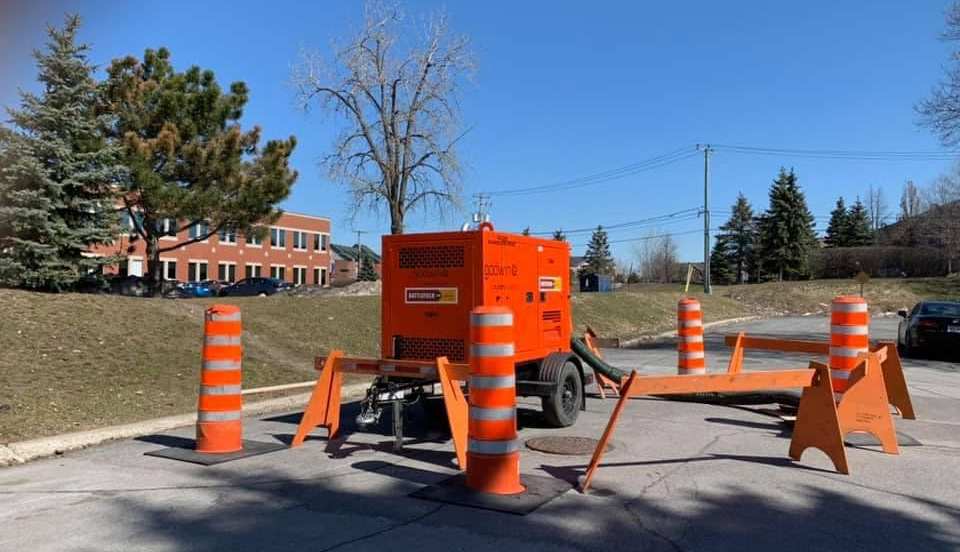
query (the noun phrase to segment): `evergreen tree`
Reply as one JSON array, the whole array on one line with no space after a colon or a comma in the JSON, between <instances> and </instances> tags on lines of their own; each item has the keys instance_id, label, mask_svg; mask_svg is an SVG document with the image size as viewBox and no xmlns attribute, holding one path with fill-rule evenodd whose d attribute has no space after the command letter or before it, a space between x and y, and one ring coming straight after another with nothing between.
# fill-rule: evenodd
<instances>
[{"instance_id":1,"label":"evergreen tree","mask_svg":"<svg viewBox=\"0 0 960 552\"><path fill-rule=\"evenodd\" d=\"M566 241L566 237L562 230L559 229L553 232L553 240L560 241Z\"/></svg>"},{"instance_id":2,"label":"evergreen tree","mask_svg":"<svg viewBox=\"0 0 960 552\"><path fill-rule=\"evenodd\" d=\"M860 247L872 245L872 233L869 215L865 206L858 198L854 205L850 208L847 216L848 224L846 235L846 239L848 247Z\"/></svg>"},{"instance_id":3,"label":"evergreen tree","mask_svg":"<svg viewBox=\"0 0 960 552\"><path fill-rule=\"evenodd\" d=\"M526 227L525 227L521 233L521 234L525 236L529 236L531 232L531 230L529 226L528 226Z\"/></svg>"},{"instance_id":4,"label":"evergreen tree","mask_svg":"<svg viewBox=\"0 0 960 552\"><path fill-rule=\"evenodd\" d=\"M723 256L718 271L713 271L714 261L713 254L711 258L711 274L717 274L720 280L728 282L744 283L746 276L749 272L754 261L757 234L753 211L748 200L740 193L733 207L730 219L720 227L720 232L717 237L717 245L714 249L715 253Z\"/></svg>"},{"instance_id":5,"label":"evergreen tree","mask_svg":"<svg viewBox=\"0 0 960 552\"><path fill-rule=\"evenodd\" d=\"M730 259L729 242L724 235L717 235L710 257L710 271L712 281L717 284L730 284L736 280L735 269Z\"/></svg>"},{"instance_id":6,"label":"evergreen tree","mask_svg":"<svg viewBox=\"0 0 960 552\"><path fill-rule=\"evenodd\" d=\"M769 194L769 207L760 219L759 234L763 271L776 275L778 279L795 279L808 276L808 259L809 253L816 242L814 219L807 206L804 195L798 184L796 174L792 169L788 172L781 167L779 175L772 185Z\"/></svg>"},{"instance_id":7,"label":"evergreen tree","mask_svg":"<svg viewBox=\"0 0 960 552\"><path fill-rule=\"evenodd\" d=\"M365 248L361 248L361 253L362 263L360 267L358 278L359 281L377 281L379 278L374 266L374 259L366 252Z\"/></svg>"},{"instance_id":8,"label":"evergreen tree","mask_svg":"<svg viewBox=\"0 0 960 552\"><path fill-rule=\"evenodd\" d=\"M831 213L830 219L826 231L825 242L828 247L847 247L849 243L849 236L850 226L849 213L845 205L842 195L837 201L835 208Z\"/></svg>"},{"instance_id":9,"label":"evergreen tree","mask_svg":"<svg viewBox=\"0 0 960 552\"><path fill-rule=\"evenodd\" d=\"M582 270L583 274L613 275L615 271L615 264L610 251L607 234L599 225L593 233L585 254L584 258L586 265Z\"/></svg>"},{"instance_id":10,"label":"evergreen tree","mask_svg":"<svg viewBox=\"0 0 960 552\"><path fill-rule=\"evenodd\" d=\"M297 141L292 136L287 140L271 140L261 147L259 126L243 132L239 123L249 92L243 82L232 82L228 93L222 90L212 71L193 66L184 72L174 71L168 49L146 50L142 61L130 56L116 60L110 65L104 91L113 117L109 128L111 139L124 145L124 161L131 174L122 182L124 207L134 222L134 234L147 243L147 283L155 293L159 288L162 253L204 240L221 230L248 234L257 233L257 223L274 221L281 213L274 205L287 196L297 176L289 167L289 159ZM160 244L160 238L165 234L190 230L190 239Z\"/></svg>"},{"instance_id":11,"label":"evergreen tree","mask_svg":"<svg viewBox=\"0 0 960 552\"><path fill-rule=\"evenodd\" d=\"M88 45L76 43L81 18L70 14L61 29L49 28L46 49L34 53L43 90L39 95L22 92L20 109L8 109L14 128L3 132L0 141L4 161L0 169L0 282L9 285L52 290L64 290L110 259L83 256L92 245L113 242L115 223L111 185L118 178L117 150L107 145L100 131L97 85L93 77L95 68L87 59Z\"/></svg>"}]
</instances>

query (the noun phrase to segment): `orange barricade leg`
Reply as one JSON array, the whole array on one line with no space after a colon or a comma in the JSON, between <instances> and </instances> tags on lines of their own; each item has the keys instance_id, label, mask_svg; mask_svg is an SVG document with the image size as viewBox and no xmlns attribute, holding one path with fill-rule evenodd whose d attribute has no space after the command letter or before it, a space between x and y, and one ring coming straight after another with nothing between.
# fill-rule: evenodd
<instances>
[{"instance_id":1,"label":"orange barricade leg","mask_svg":"<svg viewBox=\"0 0 960 552\"><path fill-rule=\"evenodd\" d=\"M601 399L606 399L605 389L609 389L613 393L614 397L619 397L620 389L619 383L612 380L600 373L595 371L596 383ZM591 352L599 358L603 358L602 353L595 343L596 334L590 326L587 326L584 335L584 343Z\"/></svg>"},{"instance_id":2,"label":"orange barricade leg","mask_svg":"<svg viewBox=\"0 0 960 552\"><path fill-rule=\"evenodd\" d=\"M342 373L339 368L339 360L343 355L342 351L334 350L329 353L321 373L314 388L309 402L303 414L296 434L291 444L291 448L301 445L309 432L318 426L328 427L328 439L336 438L339 428L339 423L342 381Z\"/></svg>"},{"instance_id":3,"label":"orange barricade leg","mask_svg":"<svg viewBox=\"0 0 960 552\"><path fill-rule=\"evenodd\" d=\"M737 336L728 366L727 374L736 374L741 372L744 355L743 343L745 336L745 332L739 332Z\"/></svg>"},{"instance_id":4,"label":"orange barricade leg","mask_svg":"<svg viewBox=\"0 0 960 552\"><path fill-rule=\"evenodd\" d=\"M843 434L833 393L833 384L830 370L824 365L812 362L810 366L817 371L812 385L803 389L788 455L794 460L799 461L805 449L812 447L820 449L830 458L839 473L850 474L843 443Z\"/></svg>"},{"instance_id":5,"label":"orange barricade leg","mask_svg":"<svg viewBox=\"0 0 960 552\"><path fill-rule=\"evenodd\" d=\"M586 493L608 443L613 434L616 425L623 409L630 396L630 390L637 376L637 372L634 370L627 379L625 384L621 387L621 396L615 407L602 436L595 450L581 486L581 492Z\"/></svg>"},{"instance_id":6,"label":"orange barricade leg","mask_svg":"<svg viewBox=\"0 0 960 552\"><path fill-rule=\"evenodd\" d=\"M460 386L451 373L447 357L440 357L436 360L438 373L442 388L444 401L458 464L460 470L466 470L467 460L468 418L468 405Z\"/></svg>"},{"instance_id":7,"label":"orange barricade leg","mask_svg":"<svg viewBox=\"0 0 960 552\"><path fill-rule=\"evenodd\" d=\"M196 452L215 454L242 451L242 370L241 317L240 309L232 305L213 305L205 311L204 338L202 354L201 383L199 393L196 432Z\"/></svg>"},{"instance_id":8,"label":"orange barricade leg","mask_svg":"<svg viewBox=\"0 0 960 552\"><path fill-rule=\"evenodd\" d=\"M898 410L901 416L906 419L917 419L905 379L899 354L894 343L890 342L882 342L879 347L886 347L886 358L882 363L883 378L888 399Z\"/></svg>"},{"instance_id":9,"label":"orange barricade leg","mask_svg":"<svg viewBox=\"0 0 960 552\"><path fill-rule=\"evenodd\" d=\"M843 435L854 432L865 432L874 435L880 442L885 453L892 454L899 454L898 445L883 378L879 353L868 353L860 358L865 361L851 374L848 387L837 407Z\"/></svg>"}]
</instances>

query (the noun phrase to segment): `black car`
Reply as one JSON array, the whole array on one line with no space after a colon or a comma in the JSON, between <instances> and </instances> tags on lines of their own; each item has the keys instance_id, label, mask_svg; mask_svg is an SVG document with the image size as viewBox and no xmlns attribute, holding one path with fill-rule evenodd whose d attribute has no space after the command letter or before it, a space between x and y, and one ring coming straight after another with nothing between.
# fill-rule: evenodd
<instances>
[{"instance_id":1,"label":"black car","mask_svg":"<svg viewBox=\"0 0 960 552\"><path fill-rule=\"evenodd\" d=\"M898 347L904 356L921 351L930 352L941 352L945 353L953 351L960 346L960 302L934 301L923 301L914 306L911 311L901 310L897 313L903 318L899 323L898 334Z\"/></svg>"},{"instance_id":2,"label":"black car","mask_svg":"<svg viewBox=\"0 0 960 552\"><path fill-rule=\"evenodd\" d=\"M244 279L226 287L220 289L219 296L267 296L290 289L290 284L284 281L273 278L254 277Z\"/></svg>"}]
</instances>

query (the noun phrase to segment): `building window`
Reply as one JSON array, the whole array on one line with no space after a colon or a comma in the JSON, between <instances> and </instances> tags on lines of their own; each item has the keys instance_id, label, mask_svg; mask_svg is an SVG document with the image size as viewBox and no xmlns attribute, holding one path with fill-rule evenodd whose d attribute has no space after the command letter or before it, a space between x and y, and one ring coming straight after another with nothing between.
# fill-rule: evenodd
<instances>
[{"instance_id":1,"label":"building window","mask_svg":"<svg viewBox=\"0 0 960 552\"><path fill-rule=\"evenodd\" d=\"M271 277L277 279L281 280L285 280L285 266L281 265L271 265Z\"/></svg>"},{"instance_id":2,"label":"building window","mask_svg":"<svg viewBox=\"0 0 960 552\"><path fill-rule=\"evenodd\" d=\"M222 228L218 233L219 241L221 244L230 245L235 245L237 242L237 235L235 230L228 228Z\"/></svg>"},{"instance_id":3,"label":"building window","mask_svg":"<svg viewBox=\"0 0 960 552\"><path fill-rule=\"evenodd\" d=\"M177 265L176 261L170 260L162 260L162 277L167 280L177 280Z\"/></svg>"},{"instance_id":4,"label":"building window","mask_svg":"<svg viewBox=\"0 0 960 552\"><path fill-rule=\"evenodd\" d=\"M209 226L207 222L203 221L199 221L190 226L189 235L189 239L196 239L205 238L209 232Z\"/></svg>"},{"instance_id":5,"label":"building window","mask_svg":"<svg viewBox=\"0 0 960 552\"><path fill-rule=\"evenodd\" d=\"M319 267L315 267L313 270L313 284L320 286L327 286L327 272L325 268Z\"/></svg>"},{"instance_id":6,"label":"building window","mask_svg":"<svg viewBox=\"0 0 960 552\"><path fill-rule=\"evenodd\" d=\"M190 261L188 264L188 281L195 282L204 281L208 279L208 263L205 261Z\"/></svg>"},{"instance_id":7,"label":"building window","mask_svg":"<svg viewBox=\"0 0 960 552\"><path fill-rule=\"evenodd\" d=\"M236 263L230 263L222 262L218 264L218 280L222 282L236 282Z\"/></svg>"},{"instance_id":8,"label":"building window","mask_svg":"<svg viewBox=\"0 0 960 552\"><path fill-rule=\"evenodd\" d=\"M307 267L295 266L293 269L293 283L296 285L301 285L306 284Z\"/></svg>"},{"instance_id":9,"label":"building window","mask_svg":"<svg viewBox=\"0 0 960 552\"><path fill-rule=\"evenodd\" d=\"M261 270L262 268L260 264L255 264L249 263L245 265L245 277L250 278L261 277L262 273Z\"/></svg>"},{"instance_id":10,"label":"building window","mask_svg":"<svg viewBox=\"0 0 960 552\"><path fill-rule=\"evenodd\" d=\"M165 217L156 222L157 230L161 237L175 237L177 234L177 221L172 218Z\"/></svg>"},{"instance_id":11,"label":"building window","mask_svg":"<svg viewBox=\"0 0 960 552\"><path fill-rule=\"evenodd\" d=\"M251 234L246 236L246 242L247 246L254 247L260 247L262 244L262 238Z\"/></svg>"},{"instance_id":12,"label":"building window","mask_svg":"<svg viewBox=\"0 0 960 552\"><path fill-rule=\"evenodd\" d=\"M329 236L326 234L314 234L314 250L319 252L320 251L326 251L328 247Z\"/></svg>"},{"instance_id":13,"label":"building window","mask_svg":"<svg viewBox=\"0 0 960 552\"><path fill-rule=\"evenodd\" d=\"M270 239L271 247L278 248L285 248L286 236L286 230L272 227L270 230Z\"/></svg>"},{"instance_id":14,"label":"building window","mask_svg":"<svg viewBox=\"0 0 960 552\"><path fill-rule=\"evenodd\" d=\"M306 251L307 247L307 233L300 231L292 231L293 243L293 248L296 250Z\"/></svg>"}]
</instances>

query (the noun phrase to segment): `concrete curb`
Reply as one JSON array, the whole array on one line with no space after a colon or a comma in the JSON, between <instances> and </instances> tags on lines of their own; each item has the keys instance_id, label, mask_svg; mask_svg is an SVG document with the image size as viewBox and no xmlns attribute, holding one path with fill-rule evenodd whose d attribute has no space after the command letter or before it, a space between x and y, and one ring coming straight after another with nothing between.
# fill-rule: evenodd
<instances>
[{"instance_id":1,"label":"concrete curb","mask_svg":"<svg viewBox=\"0 0 960 552\"><path fill-rule=\"evenodd\" d=\"M9 466L85 448L113 440L139 437L195 424L196 420L196 413L191 413L84 431L64 434L0 445L0 466ZM306 404L310 397L310 392L249 403L243 406L244 415L251 416L265 413L299 408ZM367 383L358 383L343 386L343 399L352 399L361 396L368 385Z\"/></svg>"},{"instance_id":2,"label":"concrete curb","mask_svg":"<svg viewBox=\"0 0 960 552\"><path fill-rule=\"evenodd\" d=\"M620 348L631 348L643 343L655 342L662 339L675 337L677 330L670 330L656 334L625 340L620 342ZM710 322L703 325L704 330L714 327L724 325L751 321L766 318L759 315L750 315L752 316L739 317Z\"/></svg>"}]
</instances>

